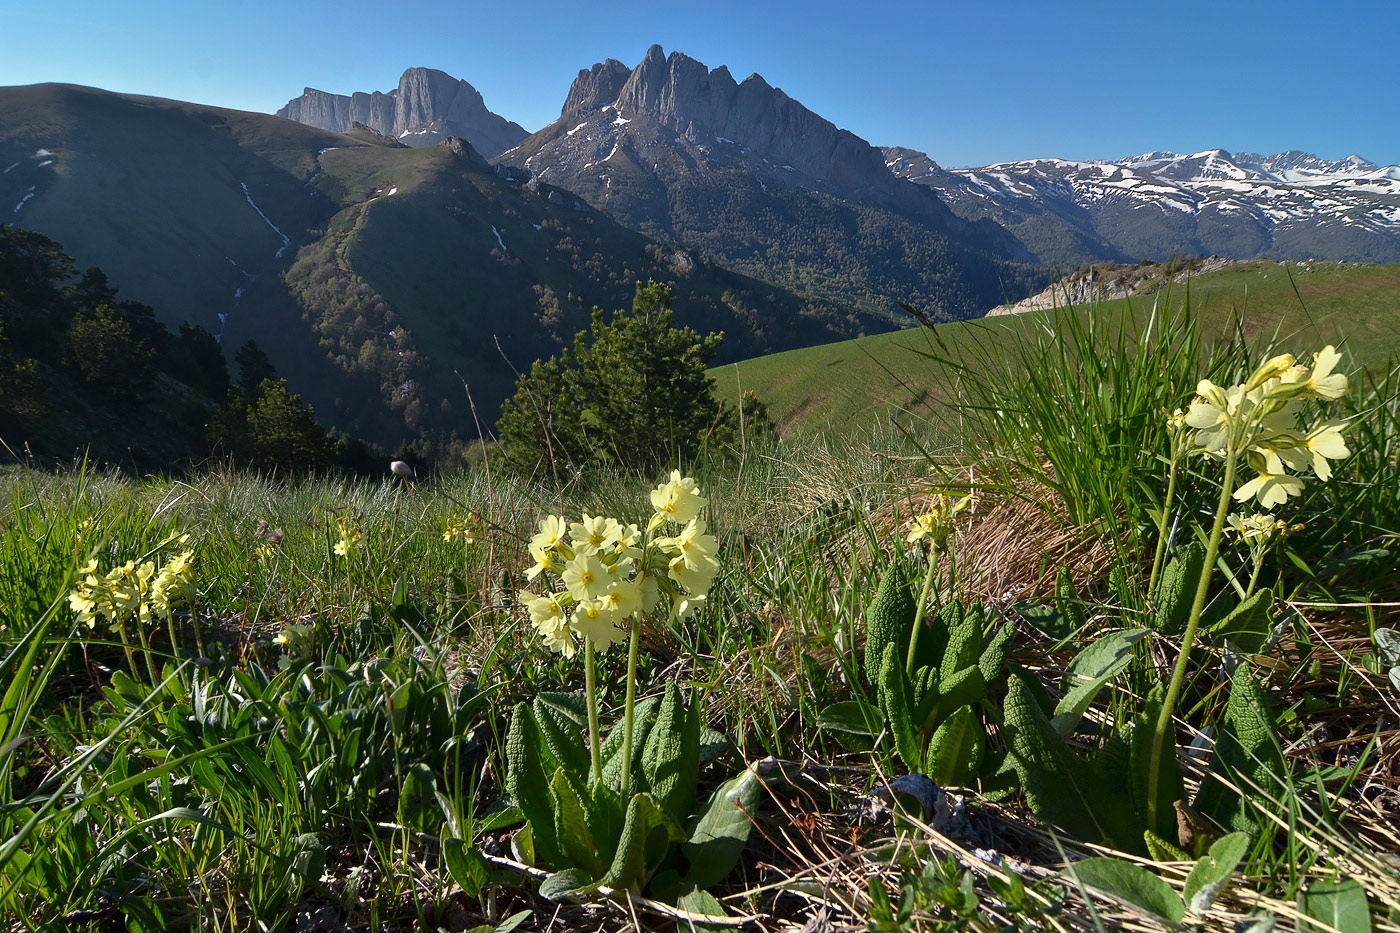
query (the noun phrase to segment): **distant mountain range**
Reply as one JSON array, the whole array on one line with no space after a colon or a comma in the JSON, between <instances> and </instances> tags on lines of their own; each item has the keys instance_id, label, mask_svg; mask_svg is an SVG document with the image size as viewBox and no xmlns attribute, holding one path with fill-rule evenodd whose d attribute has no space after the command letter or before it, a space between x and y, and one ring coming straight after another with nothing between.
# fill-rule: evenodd
<instances>
[{"instance_id":1,"label":"distant mountain range","mask_svg":"<svg viewBox=\"0 0 1400 933\"><path fill-rule=\"evenodd\" d=\"M185 319L221 336L227 351L253 338L328 421L389 447L418 432L474 434L462 381L488 423L520 370L567 343L596 306L625 306L635 281L653 278L674 286L678 322L727 333L723 361L893 328L905 320L896 304L905 301L944 319L971 317L1039 290L1058 272L1090 261L1164 259L1177 255L1400 261L1400 167L1375 165L1357 156L1331 163L1307 154L1154 153L1114 162L1034 160L949 171L921 151L875 147L805 107L755 73L738 82L729 72L654 45L634 68L611 59L579 72L554 123L532 134L489 109L472 85L437 70L410 67L393 91L341 95L308 89L274 117L64 85L0 88L0 219L54 237L84 265L100 265L123 296L151 304L171 326Z\"/></svg>"},{"instance_id":2,"label":"distant mountain range","mask_svg":"<svg viewBox=\"0 0 1400 933\"><path fill-rule=\"evenodd\" d=\"M1161 151L1114 161L1023 160L964 170L945 170L922 152L887 147L886 164L896 175L935 190L961 217L993 220L1009 229L1039 260L1066 268L1088 261L1164 260L1174 255L1215 254L1234 259L1400 261L1400 166L1378 166L1356 155L1332 162L1298 150L1271 155L1210 150L1187 155Z\"/></svg>"},{"instance_id":3,"label":"distant mountain range","mask_svg":"<svg viewBox=\"0 0 1400 933\"><path fill-rule=\"evenodd\" d=\"M4 220L53 237L84 266L100 265L123 297L147 302L171 328L186 320L219 335L228 354L253 338L326 421L390 448L419 433L475 435L470 401L487 426L520 371L571 342L594 308L629 306L635 281L653 279L673 285L677 321L703 332L725 331L721 362L888 328L885 318L791 292L713 265L690 249L650 241L566 192L507 166L493 166L469 144L454 136L433 147L408 148L362 125L343 135L275 117L65 85L0 88L0 201Z\"/></svg>"},{"instance_id":4,"label":"distant mountain range","mask_svg":"<svg viewBox=\"0 0 1400 933\"><path fill-rule=\"evenodd\" d=\"M507 121L485 110L472 86L426 68L406 71L397 92L339 97L309 90L279 113L326 128L347 130L355 120L412 145L432 138L433 128L452 125L487 154L573 192L625 224L656 238L688 244L719 263L792 289L887 312L898 299L958 317L979 312L1044 283L1031 264L1062 271L1087 262L1157 260L1200 254L1242 259L1400 261L1400 166L1378 166L1356 155L1332 162L1298 150L1271 155L1213 150L1185 155L1160 151L1113 161L1025 160L969 169L946 170L924 152L897 147L879 149L813 112L756 74L737 82L729 72L654 45L635 68L611 59L579 72L554 123L529 136L503 137L497 128ZM468 127L462 102L470 100L480 129Z\"/></svg>"},{"instance_id":5,"label":"distant mountain range","mask_svg":"<svg viewBox=\"0 0 1400 933\"><path fill-rule=\"evenodd\" d=\"M309 88L278 111L277 116L335 132L349 132L357 123L412 147L432 146L453 135L469 140L476 150L489 158L517 144L529 134L520 126L488 110L480 93L470 84L438 70L418 67L405 70L396 89L386 92L356 92L348 97Z\"/></svg>"}]
</instances>

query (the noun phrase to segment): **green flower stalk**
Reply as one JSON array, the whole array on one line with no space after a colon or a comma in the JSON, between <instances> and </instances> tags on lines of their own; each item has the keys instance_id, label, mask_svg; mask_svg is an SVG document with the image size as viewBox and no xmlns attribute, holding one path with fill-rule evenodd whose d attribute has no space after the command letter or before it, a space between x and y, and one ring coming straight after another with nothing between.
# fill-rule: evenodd
<instances>
[{"instance_id":1,"label":"green flower stalk","mask_svg":"<svg viewBox=\"0 0 1400 933\"><path fill-rule=\"evenodd\" d=\"M523 589L518 595L547 648L572 658L581 642L584 647L585 691L593 781L602 780L596 656L627 638L628 663L623 725L622 787L630 793L634 713L641 619L666 601L672 617L681 621L703 603L719 567L716 557L718 542L698 515L707 502L694 480L673 471L671 478L650 492L654 513L645 530L610 517L584 514L581 521L569 523L563 515L545 517L528 545L534 564L527 571L528 580L556 580L563 588L538 594ZM661 534L666 525L680 525L673 535Z\"/></svg>"},{"instance_id":2,"label":"green flower stalk","mask_svg":"<svg viewBox=\"0 0 1400 933\"><path fill-rule=\"evenodd\" d=\"M906 659L906 675L913 678L919 637L934 576L942 554L949 551L949 542L955 531L955 516L971 502L971 496L963 496L955 501L946 493L938 493L930 502L928 510L911 521L906 541L912 545L926 538L929 543L927 568L918 602ZM951 556L950 552L950 581L952 577Z\"/></svg>"},{"instance_id":3,"label":"green flower stalk","mask_svg":"<svg viewBox=\"0 0 1400 933\"><path fill-rule=\"evenodd\" d=\"M1322 481L1331 477L1330 461L1350 455L1341 433L1343 423L1328 421L1300 431L1298 424L1304 399L1337 400L1349 390L1347 376L1332 372L1341 357L1330 344L1315 355L1313 368L1298 364L1290 353L1276 356L1257 368L1247 381L1226 390L1205 379L1198 384L1197 396L1179 425L1193 429L1189 451L1224 463L1225 471L1205 554L1205 558L1181 644L1155 730L1149 779L1149 825L1156 826L1160 766L1169 735L1174 737L1173 714L1208 593L1231 502L1256 498L1263 507L1280 505L1303 490L1303 479L1286 471L1308 468ZM1257 475L1236 488L1237 468L1242 459Z\"/></svg>"}]
</instances>

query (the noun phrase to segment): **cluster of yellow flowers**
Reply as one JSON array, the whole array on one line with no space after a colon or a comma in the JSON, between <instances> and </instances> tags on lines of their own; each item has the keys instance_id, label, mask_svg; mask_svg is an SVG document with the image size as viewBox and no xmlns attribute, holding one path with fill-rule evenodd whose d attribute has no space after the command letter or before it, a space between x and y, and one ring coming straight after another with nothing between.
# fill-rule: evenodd
<instances>
[{"instance_id":1,"label":"cluster of yellow flowers","mask_svg":"<svg viewBox=\"0 0 1400 933\"><path fill-rule=\"evenodd\" d=\"M1255 513L1247 516L1237 513L1228 515L1227 522L1230 530L1241 540L1253 546L1257 544L1267 544L1277 537L1303 529L1303 524L1290 525L1287 521L1276 518L1273 514Z\"/></svg>"},{"instance_id":2,"label":"cluster of yellow flowers","mask_svg":"<svg viewBox=\"0 0 1400 933\"><path fill-rule=\"evenodd\" d=\"M363 536L357 523L349 515L337 515L335 519L339 538L333 549L336 555L347 558L351 553L363 540Z\"/></svg>"},{"instance_id":3,"label":"cluster of yellow flowers","mask_svg":"<svg viewBox=\"0 0 1400 933\"><path fill-rule=\"evenodd\" d=\"M314 626L310 624L298 624L294 623L288 625L284 630L272 639L273 643L283 646L289 654L303 657L309 654L314 640Z\"/></svg>"},{"instance_id":4,"label":"cluster of yellow flowers","mask_svg":"<svg viewBox=\"0 0 1400 933\"><path fill-rule=\"evenodd\" d=\"M906 540L911 544L927 538L933 552L942 552L947 549L949 540L955 529L955 516L970 504L972 496L963 496L956 499L945 493L938 493L931 500L926 511L908 523L909 531Z\"/></svg>"},{"instance_id":5,"label":"cluster of yellow flowers","mask_svg":"<svg viewBox=\"0 0 1400 933\"><path fill-rule=\"evenodd\" d=\"M1282 504L1302 491L1304 480L1287 472L1308 469L1325 482L1331 475L1330 461L1350 455L1341 431L1346 422L1326 421L1300 431L1298 421L1304 399L1335 400L1348 392L1347 376L1333 371L1341 356L1330 344L1315 355L1312 368L1298 363L1290 353L1276 356L1259 367L1246 382L1226 389L1204 379L1197 385L1197 397L1186 413L1176 412L1168 422L1177 434L1185 427L1194 430L1191 440L1194 450L1219 461L1243 456L1257 476L1239 486L1232 495L1239 502L1255 497L1264 508Z\"/></svg>"},{"instance_id":6,"label":"cluster of yellow flowers","mask_svg":"<svg viewBox=\"0 0 1400 933\"><path fill-rule=\"evenodd\" d=\"M83 578L68 595L69 605L88 628L95 628L97 620L102 619L114 630L133 617L143 624L150 624L154 617L168 617L173 608L191 601L195 592L192 576L192 551L185 551L168 560L157 570L153 561L128 561L99 576L97 561L89 561L79 570Z\"/></svg>"},{"instance_id":7,"label":"cluster of yellow flowers","mask_svg":"<svg viewBox=\"0 0 1400 933\"><path fill-rule=\"evenodd\" d=\"M518 600L528 608L532 622L549 648L571 657L584 637L600 650L620 641L626 636L621 626L629 619L654 610L665 597L678 620L686 617L703 602L720 565L715 557L719 544L698 515L707 502L694 480L673 470L671 478L652 491L649 498L655 511L645 530L610 517L584 515L582 521L570 523L561 515L546 516L528 546L535 563L526 574L532 581L547 572L557 577L563 589L541 594L521 590ZM667 525L680 526L674 535L657 535Z\"/></svg>"},{"instance_id":8,"label":"cluster of yellow flowers","mask_svg":"<svg viewBox=\"0 0 1400 933\"><path fill-rule=\"evenodd\" d=\"M475 543L476 538L474 521L470 518L464 520L454 513L447 519L447 526L442 535L442 539L447 542L461 540L464 545L470 545Z\"/></svg>"}]
</instances>

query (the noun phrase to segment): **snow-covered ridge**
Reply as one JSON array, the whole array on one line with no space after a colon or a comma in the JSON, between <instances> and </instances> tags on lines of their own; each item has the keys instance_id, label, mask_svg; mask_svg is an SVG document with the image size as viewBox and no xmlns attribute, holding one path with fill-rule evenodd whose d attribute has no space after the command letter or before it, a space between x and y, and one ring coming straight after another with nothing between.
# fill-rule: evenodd
<instances>
[{"instance_id":1,"label":"snow-covered ridge","mask_svg":"<svg viewBox=\"0 0 1400 933\"><path fill-rule=\"evenodd\" d=\"M1400 165L1379 166L1355 154L1333 162L1295 151L1269 156L1213 149L1187 154L1165 151L1151 152L1114 161L1078 161L1052 158L1021 160L949 172L966 184L960 192L943 189L952 201L961 198L991 199L1009 204L1053 198L1069 199L1083 208L1126 199L1142 206L1197 215L1207 212L1248 214L1267 227L1299 223L1340 223L1400 237Z\"/></svg>"}]
</instances>

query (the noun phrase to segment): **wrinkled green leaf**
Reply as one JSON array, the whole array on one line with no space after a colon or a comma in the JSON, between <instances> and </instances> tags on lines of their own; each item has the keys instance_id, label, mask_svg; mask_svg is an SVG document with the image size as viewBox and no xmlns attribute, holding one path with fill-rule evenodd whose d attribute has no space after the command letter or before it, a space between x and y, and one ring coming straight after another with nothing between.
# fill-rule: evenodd
<instances>
[{"instance_id":1,"label":"wrinkled green leaf","mask_svg":"<svg viewBox=\"0 0 1400 933\"><path fill-rule=\"evenodd\" d=\"M914 724L911 719L911 705L910 690L902 659L895 644L886 644L879 680L880 695L887 723L893 736L898 753L910 770L917 770L921 763Z\"/></svg>"},{"instance_id":2,"label":"wrinkled green leaf","mask_svg":"<svg viewBox=\"0 0 1400 933\"><path fill-rule=\"evenodd\" d=\"M1138 851L1142 848L1141 831L1133 828L1138 822L1131 809L1127 788L1112 788L1096 767L1077 756L1055 730L1035 699L1025 679L1034 675L1022 672L1011 678L1004 711L1009 761L1017 772L1030 807L1039 818L1062 826L1080 840L1106 843L1127 851Z\"/></svg>"},{"instance_id":3,"label":"wrinkled green leaf","mask_svg":"<svg viewBox=\"0 0 1400 933\"><path fill-rule=\"evenodd\" d=\"M1184 919L1185 911L1182 899L1170 885L1157 875L1139 866L1121 859L1106 857L1094 857L1075 862L1068 871L1076 876L1084 885L1117 899L1165 924L1176 925Z\"/></svg>"},{"instance_id":4,"label":"wrinkled green leaf","mask_svg":"<svg viewBox=\"0 0 1400 933\"><path fill-rule=\"evenodd\" d=\"M459 838L451 837L443 840L442 849L445 863L452 878L470 897L477 897L488 883L489 873L487 863L479 851Z\"/></svg>"},{"instance_id":5,"label":"wrinkled green leaf","mask_svg":"<svg viewBox=\"0 0 1400 933\"><path fill-rule=\"evenodd\" d=\"M1131 659L1132 646L1148 633L1144 628L1111 633L1097 640L1082 650L1067 666L1065 682L1066 692L1054 709L1053 723L1058 734L1068 737L1099 692L1108 682L1126 668Z\"/></svg>"},{"instance_id":6,"label":"wrinkled green leaf","mask_svg":"<svg viewBox=\"0 0 1400 933\"><path fill-rule=\"evenodd\" d=\"M936 731L930 741L923 771L939 787L968 786L980 767L985 745L985 732L976 711L970 706L964 706L951 714Z\"/></svg>"},{"instance_id":7,"label":"wrinkled green leaf","mask_svg":"<svg viewBox=\"0 0 1400 933\"><path fill-rule=\"evenodd\" d=\"M1347 880L1334 884L1313 883L1298 895L1298 909L1307 919L1300 923L1301 933L1329 933L1334 930L1344 933L1370 933L1371 927L1369 911L1363 887L1355 880Z\"/></svg>"},{"instance_id":8,"label":"wrinkled green leaf","mask_svg":"<svg viewBox=\"0 0 1400 933\"><path fill-rule=\"evenodd\" d=\"M1209 632L1218 638L1225 638L1246 654L1258 652L1271 633L1270 616L1274 602L1274 595L1272 589L1264 588L1257 591L1234 608L1219 621L1210 626Z\"/></svg>"},{"instance_id":9,"label":"wrinkled green leaf","mask_svg":"<svg viewBox=\"0 0 1400 933\"><path fill-rule=\"evenodd\" d=\"M326 862L326 852L318 834L314 833L305 833L295 839L295 850L291 863L291 870L306 882L314 884L318 882Z\"/></svg>"},{"instance_id":10,"label":"wrinkled green leaf","mask_svg":"<svg viewBox=\"0 0 1400 933\"><path fill-rule=\"evenodd\" d=\"M672 682L667 687L655 722L648 736L642 758L642 770L650 792L675 820L687 819L695 804L699 764L700 725L698 705L686 702L677 686Z\"/></svg>"},{"instance_id":11,"label":"wrinkled green leaf","mask_svg":"<svg viewBox=\"0 0 1400 933\"><path fill-rule=\"evenodd\" d=\"M699 818L684 849L691 862L687 880L699 888L707 888L723 880L737 863L748 838L759 802L761 784L756 774L747 770L721 785L715 792Z\"/></svg>"},{"instance_id":12,"label":"wrinkled green leaf","mask_svg":"<svg viewBox=\"0 0 1400 933\"><path fill-rule=\"evenodd\" d=\"M540 896L552 901L558 901L574 898L586 893L595 887L587 873L581 869L570 868L550 874L541 883L539 891Z\"/></svg>"},{"instance_id":13,"label":"wrinkled green leaf","mask_svg":"<svg viewBox=\"0 0 1400 933\"><path fill-rule=\"evenodd\" d=\"M1249 836L1244 833L1232 833L1221 838L1212 845L1208 853L1197 860L1185 882L1183 896L1191 912L1199 915L1205 913L1218 897L1228 883L1235 868L1249 849Z\"/></svg>"},{"instance_id":14,"label":"wrinkled green leaf","mask_svg":"<svg viewBox=\"0 0 1400 933\"><path fill-rule=\"evenodd\" d=\"M582 868L592 878L599 877L603 872L605 864L599 853L593 834L585 805L575 787L570 781L564 768L560 767L555 772L551 780L551 796L554 804L555 832L560 845L573 867Z\"/></svg>"}]
</instances>

